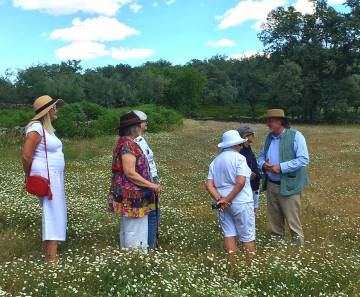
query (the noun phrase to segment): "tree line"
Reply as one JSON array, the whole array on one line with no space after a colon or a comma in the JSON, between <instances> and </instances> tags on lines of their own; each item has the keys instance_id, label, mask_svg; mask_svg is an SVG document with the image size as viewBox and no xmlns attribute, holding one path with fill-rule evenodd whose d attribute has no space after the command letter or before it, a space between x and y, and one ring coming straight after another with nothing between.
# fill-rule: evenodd
<instances>
[{"instance_id":1,"label":"tree line","mask_svg":"<svg viewBox=\"0 0 360 297\"><path fill-rule=\"evenodd\" d=\"M286 8L280 7L270 13L258 36L264 45L264 53L241 59L230 59L220 55L204 60L192 60L184 65L173 65L167 61L148 62L138 67L132 67L126 64L110 65L93 69L83 69L80 61L69 61L58 64L44 64L32 66L14 73L8 72L0 78L0 103L14 103L31 104L36 97L45 93L72 102L87 100L109 108L151 103L168 106L180 111L187 115L196 115L196 111L204 105L248 104L253 118L257 117L256 108L259 104L268 107L282 107L295 120L312 123L321 122L359 122L360 87L360 0L347 0L339 11L328 5L326 1L314 1L314 14L302 14L291 7Z\"/></svg>"}]
</instances>

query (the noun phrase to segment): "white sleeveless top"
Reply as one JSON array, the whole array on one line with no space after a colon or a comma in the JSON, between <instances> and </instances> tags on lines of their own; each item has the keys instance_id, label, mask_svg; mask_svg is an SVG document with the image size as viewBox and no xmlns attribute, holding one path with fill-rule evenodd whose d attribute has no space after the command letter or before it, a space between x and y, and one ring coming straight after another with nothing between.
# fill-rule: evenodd
<instances>
[{"instance_id":1,"label":"white sleeveless top","mask_svg":"<svg viewBox=\"0 0 360 297\"><path fill-rule=\"evenodd\" d=\"M62 142L60 140L54 133L49 133L45 130L48 157L49 171L64 171L65 165ZM32 167L31 168L31 173L38 172L43 176L47 176L46 158L45 151L44 138L42 137L41 141L36 148L33 155ZM36 131L40 136L43 136L43 130L42 125L38 122L33 122L26 130L26 134Z\"/></svg>"}]
</instances>

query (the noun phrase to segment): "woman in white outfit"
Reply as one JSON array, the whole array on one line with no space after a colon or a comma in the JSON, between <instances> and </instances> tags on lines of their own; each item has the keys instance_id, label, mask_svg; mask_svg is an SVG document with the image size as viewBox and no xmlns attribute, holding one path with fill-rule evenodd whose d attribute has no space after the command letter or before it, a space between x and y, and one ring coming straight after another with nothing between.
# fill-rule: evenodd
<instances>
[{"instance_id":1,"label":"woman in white outfit","mask_svg":"<svg viewBox=\"0 0 360 297\"><path fill-rule=\"evenodd\" d=\"M141 122L140 126L141 128L141 134L134 140L139 146L144 153L148 161L151 178L153 183L158 184L158 176L156 164L154 160L154 155L152 150L149 146L146 140L143 135L148 127L147 116L144 112L137 110L132 111L140 118ZM160 214L160 207L158 195L154 205L154 209L152 209L148 215L148 247L151 249L155 249L157 246L157 239L159 222Z\"/></svg>"},{"instance_id":2,"label":"woman in white outfit","mask_svg":"<svg viewBox=\"0 0 360 297\"><path fill-rule=\"evenodd\" d=\"M255 219L253 203L253 195L250 183L251 170L249 168L244 157L239 152L246 140L240 137L239 133L235 130L231 130L223 133L223 140L218 146L221 150L220 154L216 157L210 165L209 170L207 184L207 189L214 200L214 208L218 208L217 212L224 237L225 248L228 253L234 253L236 250L236 237L241 243L246 256L248 256L255 252Z\"/></svg>"},{"instance_id":3,"label":"woman in white outfit","mask_svg":"<svg viewBox=\"0 0 360 297\"><path fill-rule=\"evenodd\" d=\"M46 197L41 197L42 211L42 233L43 249L44 255L47 261L55 261L58 259L57 250L58 241L65 241L66 237L66 229L67 221L66 204L64 186L64 170L65 164L62 149L62 143L54 133L54 129L51 122L56 119L57 107L62 106L64 102L60 99L55 100L46 95L36 99L33 105L33 108L36 114L26 128L26 137L23 149L23 166L26 177L30 176L39 175L48 178L48 168L50 176L50 187L53 195L51 200ZM47 159L46 156L44 138L44 132L47 149Z\"/></svg>"}]
</instances>

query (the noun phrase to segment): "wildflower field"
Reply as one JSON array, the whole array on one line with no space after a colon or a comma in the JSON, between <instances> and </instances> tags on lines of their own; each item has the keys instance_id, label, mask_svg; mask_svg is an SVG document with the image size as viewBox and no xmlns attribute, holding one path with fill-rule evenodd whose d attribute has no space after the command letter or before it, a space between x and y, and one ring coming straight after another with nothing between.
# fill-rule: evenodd
<instances>
[{"instance_id":1,"label":"wildflower field","mask_svg":"<svg viewBox=\"0 0 360 297\"><path fill-rule=\"evenodd\" d=\"M271 241L267 224L265 196L261 195L261 207L257 215L257 253L251 266L247 266L241 252L234 264L229 264L222 246L222 237L216 217L210 206L210 199L204 188L208 165L217 152L216 145L225 129L238 128L239 124L186 120L184 126L175 131L146 135L154 151L159 168L160 182L164 188L161 198L162 214L160 236L160 249L145 255L135 252L121 252L118 247L119 219L106 212L106 198L110 182L111 152L116 140L116 136L105 136L94 139L72 140L63 139L66 162L66 189L68 208L68 240L59 246L61 261L55 266L45 264L41 255L41 210L37 200L24 192L24 178L20 161L22 139L15 137L0 137L0 296L234 296L360 296L360 130L358 126L297 126L306 135L311 159L309 170L311 184L303 194L303 219L306 244L302 249L292 245L288 239L284 242ZM266 131L265 125L256 125L258 132L254 149L258 153Z\"/></svg>"}]
</instances>

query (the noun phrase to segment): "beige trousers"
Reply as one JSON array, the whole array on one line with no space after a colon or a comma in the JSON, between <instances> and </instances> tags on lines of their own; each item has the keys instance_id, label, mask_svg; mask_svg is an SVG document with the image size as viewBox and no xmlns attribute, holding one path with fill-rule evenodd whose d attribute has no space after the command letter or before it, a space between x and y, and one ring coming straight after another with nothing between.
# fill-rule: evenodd
<instances>
[{"instance_id":1,"label":"beige trousers","mask_svg":"<svg viewBox=\"0 0 360 297\"><path fill-rule=\"evenodd\" d=\"M268 218L273 234L278 236L284 239L285 233L285 220L289 228L292 238L297 244L304 245L304 237L300 218L301 214L301 208L300 193L285 197L280 194L280 185L271 182L267 182L267 214Z\"/></svg>"}]
</instances>

